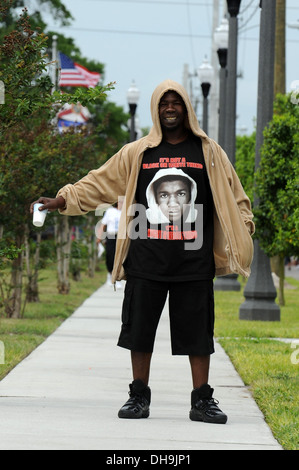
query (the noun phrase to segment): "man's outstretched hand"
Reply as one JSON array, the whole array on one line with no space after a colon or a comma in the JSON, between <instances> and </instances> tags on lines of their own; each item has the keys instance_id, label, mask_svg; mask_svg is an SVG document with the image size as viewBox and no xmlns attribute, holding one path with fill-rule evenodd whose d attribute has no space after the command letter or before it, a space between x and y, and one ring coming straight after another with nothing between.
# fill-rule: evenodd
<instances>
[{"instance_id":1,"label":"man's outstretched hand","mask_svg":"<svg viewBox=\"0 0 299 470\"><path fill-rule=\"evenodd\" d=\"M39 208L40 211L45 210L54 211L58 209L63 209L65 206L65 199L61 196L57 197L59 198L55 198L41 197L30 205L30 212L32 215L33 211L33 207L35 203L40 203L44 205Z\"/></svg>"}]
</instances>

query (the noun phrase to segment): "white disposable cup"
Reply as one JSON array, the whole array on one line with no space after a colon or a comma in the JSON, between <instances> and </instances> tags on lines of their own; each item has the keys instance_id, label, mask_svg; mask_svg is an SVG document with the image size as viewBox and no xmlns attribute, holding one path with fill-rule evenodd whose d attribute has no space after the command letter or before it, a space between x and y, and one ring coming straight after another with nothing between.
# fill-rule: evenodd
<instances>
[{"instance_id":1,"label":"white disposable cup","mask_svg":"<svg viewBox=\"0 0 299 470\"><path fill-rule=\"evenodd\" d=\"M42 227L44 223L48 210L39 211L39 207L43 206L44 205L40 203L36 203L35 205L34 203L33 221L33 225L37 227Z\"/></svg>"}]
</instances>

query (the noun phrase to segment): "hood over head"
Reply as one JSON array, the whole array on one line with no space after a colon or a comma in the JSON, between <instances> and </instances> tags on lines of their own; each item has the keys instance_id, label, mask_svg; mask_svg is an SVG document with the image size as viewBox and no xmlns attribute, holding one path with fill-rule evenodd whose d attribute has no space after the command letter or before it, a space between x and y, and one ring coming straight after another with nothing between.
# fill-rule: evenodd
<instances>
[{"instance_id":1,"label":"hood over head","mask_svg":"<svg viewBox=\"0 0 299 470\"><path fill-rule=\"evenodd\" d=\"M151 113L153 124L153 126L149 134L150 139L157 145L161 142L162 138L162 131L160 123L159 114L159 104L161 99L165 93L169 91L173 91L179 94L182 98L185 104L187 111L186 121L185 124L186 128L192 131L196 135L202 138L208 138L204 131L200 128L195 112L193 108L188 94L184 87L180 84L170 79L167 79L158 85L154 91L152 95L151 102Z\"/></svg>"}]
</instances>

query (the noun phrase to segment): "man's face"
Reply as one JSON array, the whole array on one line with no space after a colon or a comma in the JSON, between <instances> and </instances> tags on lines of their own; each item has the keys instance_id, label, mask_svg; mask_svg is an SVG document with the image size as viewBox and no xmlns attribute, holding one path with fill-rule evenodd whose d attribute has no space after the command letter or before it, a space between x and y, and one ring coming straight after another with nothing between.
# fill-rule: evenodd
<instances>
[{"instance_id":1,"label":"man's face","mask_svg":"<svg viewBox=\"0 0 299 470\"><path fill-rule=\"evenodd\" d=\"M169 91L164 94L160 101L159 106L159 115L160 121L162 128L166 128L168 130L175 130L183 126L185 118L187 111L183 100L180 95L173 91Z\"/></svg>"},{"instance_id":2,"label":"man's face","mask_svg":"<svg viewBox=\"0 0 299 470\"><path fill-rule=\"evenodd\" d=\"M157 190L157 202L162 212L170 221L174 221L180 219L183 213L184 209L184 205L188 204L190 200L190 194L188 186L184 181L178 180L173 181L166 181L160 184Z\"/></svg>"}]
</instances>

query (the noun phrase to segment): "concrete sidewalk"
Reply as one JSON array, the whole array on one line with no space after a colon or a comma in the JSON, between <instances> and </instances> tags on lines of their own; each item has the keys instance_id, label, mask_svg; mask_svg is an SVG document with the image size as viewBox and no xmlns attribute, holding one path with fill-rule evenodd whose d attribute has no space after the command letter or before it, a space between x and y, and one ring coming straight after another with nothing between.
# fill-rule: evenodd
<instances>
[{"instance_id":1,"label":"concrete sidewalk","mask_svg":"<svg viewBox=\"0 0 299 470\"><path fill-rule=\"evenodd\" d=\"M117 411L128 398L128 385L131 379L130 353L116 346L120 327L120 316L123 292L104 285L82 304L52 335L0 382L0 405L1 411L0 450L183 450L281 450L281 446L275 440L260 411L220 345L216 343L216 354L212 355L210 383L215 390L214 395L220 402L220 407L229 417L227 425L207 424L189 421L191 380L188 357L171 356L167 310L163 313L158 332L155 353L153 357L150 385L152 390L151 416L147 419L135 420L118 419Z\"/></svg>"}]
</instances>

